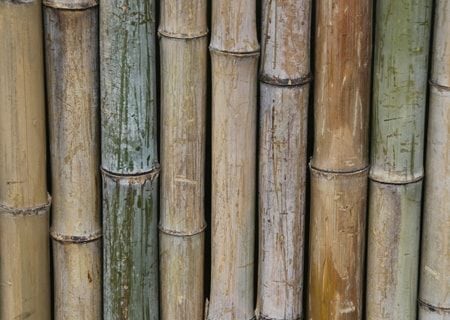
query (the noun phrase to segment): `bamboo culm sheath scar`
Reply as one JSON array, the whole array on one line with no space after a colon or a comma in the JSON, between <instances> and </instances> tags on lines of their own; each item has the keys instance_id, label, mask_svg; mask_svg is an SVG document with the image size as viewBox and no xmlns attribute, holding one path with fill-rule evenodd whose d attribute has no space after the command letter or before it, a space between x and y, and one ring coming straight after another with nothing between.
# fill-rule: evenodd
<instances>
[{"instance_id":1,"label":"bamboo culm sheath scar","mask_svg":"<svg viewBox=\"0 0 450 320\"><path fill-rule=\"evenodd\" d=\"M155 53L155 10L153 0L135 0L129 1L116 0L103 2L100 8L100 67L101 89L101 126L103 193L103 228L104 232L103 253L103 315L105 319L131 319L154 320L159 319L158 292L157 192L159 168L156 144L156 104Z\"/></svg>"},{"instance_id":2,"label":"bamboo culm sheath scar","mask_svg":"<svg viewBox=\"0 0 450 320\"><path fill-rule=\"evenodd\" d=\"M206 0L162 0L161 5L161 20L159 24L161 68L161 163L162 167L161 186L160 236L161 318L166 320L181 319L202 320L204 311L204 272L204 245L206 224L204 214L204 181L206 104L207 68L207 45L208 37Z\"/></svg>"},{"instance_id":3,"label":"bamboo culm sheath scar","mask_svg":"<svg viewBox=\"0 0 450 320\"><path fill-rule=\"evenodd\" d=\"M262 16L262 46L260 80L260 105L259 188L259 249L257 305L257 314L260 319L274 319L295 320L303 317L303 283L304 221L305 210L307 155L307 122L309 98L310 64L310 36L311 0L293 1L280 1L264 0Z\"/></svg>"}]
</instances>

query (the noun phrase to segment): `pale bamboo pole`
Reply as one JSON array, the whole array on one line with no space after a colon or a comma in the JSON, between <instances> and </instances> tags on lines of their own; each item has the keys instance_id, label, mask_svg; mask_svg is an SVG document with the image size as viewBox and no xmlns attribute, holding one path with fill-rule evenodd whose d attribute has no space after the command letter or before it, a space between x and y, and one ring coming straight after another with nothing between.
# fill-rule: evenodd
<instances>
[{"instance_id":1,"label":"pale bamboo pole","mask_svg":"<svg viewBox=\"0 0 450 320\"><path fill-rule=\"evenodd\" d=\"M53 196L51 235L53 239L54 313L55 319L100 319L102 314L101 297L101 247L99 149L99 117L98 24L98 2L81 0L68 3L61 0L46 0L44 4L44 14L46 49L47 85L49 116L52 186Z\"/></svg>"},{"instance_id":2,"label":"pale bamboo pole","mask_svg":"<svg viewBox=\"0 0 450 320\"><path fill-rule=\"evenodd\" d=\"M438 0L435 3L435 18L432 62L430 100L428 123L425 188L424 199L425 200L423 226L420 277L419 304L419 320L450 320L450 314L450 187L450 63L450 6L448 1Z\"/></svg>"},{"instance_id":3,"label":"pale bamboo pole","mask_svg":"<svg viewBox=\"0 0 450 320\"><path fill-rule=\"evenodd\" d=\"M49 223L49 199L47 195L46 172L45 105L43 40L41 1L18 1L0 1L0 190L0 319L35 319L50 320L51 315L50 296Z\"/></svg>"},{"instance_id":4,"label":"pale bamboo pole","mask_svg":"<svg viewBox=\"0 0 450 320\"><path fill-rule=\"evenodd\" d=\"M256 132L257 114L256 110L257 72L259 52L256 29L256 0L217 0L212 2L212 37L210 47L212 62L212 205L211 289L210 300L207 320L247 320L254 318L254 267L255 228Z\"/></svg>"},{"instance_id":5,"label":"pale bamboo pole","mask_svg":"<svg viewBox=\"0 0 450 320\"><path fill-rule=\"evenodd\" d=\"M367 320L384 319L415 319L417 306L418 265L424 142L424 123L425 117L431 9L432 0L403 1L381 0L377 2L376 15L374 77L372 132L372 141L368 237L368 259L366 305L366 316Z\"/></svg>"},{"instance_id":6,"label":"pale bamboo pole","mask_svg":"<svg viewBox=\"0 0 450 320\"><path fill-rule=\"evenodd\" d=\"M155 39L154 0L114 0L100 3L100 50L102 151L104 254L103 267L103 318L108 319L158 319L158 256L157 233L157 192L159 168L157 156L156 118Z\"/></svg>"},{"instance_id":7,"label":"pale bamboo pole","mask_svg":"<svg viewBox=\"0 0 450 320\"><path fill-rule=\"evenodd\" d=\"M307 156L307 126L310 72L310 36L311 0L275 1L263 0L262 47L260 82L260 134L259 157L259 248L257 314L259 319L279 319L292 320L301 319L303 315L303 276L304 226Z\"/></svg>"},{"instance_id":8,"label":"pale bamboo pole","mask_svg":"<svg viewBox=\"0 0 450 320\"><path fill-rule=\"evenodd\" d=\"M160 249L161 319L183 319L202 320L204 305L203 281L205 228L204 205L205 124L207 73L207 53L208 37L206 1L162 0L161 5L161 19L159 28L161 56L161 165L163 169L161 176Z\"/></svg>"},{"instance_id":9,"label":"pale bamboo pole","mask_svg":"<svg viewBox=\"0 0 450 320\"><path fill-rule=\"evenodd\" d=\"M311 162L311 208L308 295L308 319L362 319L362 299L368 164L368 138L370 94L370 86L372 10L372 0L363 0L340 1L334 0L319 0L316 7L315 89L314 98L315 137L313 158Z\"/></svg>"}]
</instances>

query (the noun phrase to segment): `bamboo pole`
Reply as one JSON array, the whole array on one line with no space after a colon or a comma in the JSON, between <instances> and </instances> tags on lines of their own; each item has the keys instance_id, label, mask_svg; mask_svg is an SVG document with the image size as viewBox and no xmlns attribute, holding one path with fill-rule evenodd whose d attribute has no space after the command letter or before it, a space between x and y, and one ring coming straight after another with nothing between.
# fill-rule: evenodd
<instances>
[{"instance_id":1,"label":"bamboo pole","mask_svg":"<svg viewBox=\"0 0 450 320\"><path fill-rule=\"evenodd\" d=\"M315 92L314 96L315 138L313 158L311 162L311 213L308 290L308 319L362 319L362 290L365 238L366 193L368 166L368 125L370 85L372 0L354 0L345 2L334 0L319 0L316 9Z\"/></svg>"},{"instance_id":2,"label":"bamboo pole","mask_svg":"<svg viewBox=\"0 0 450 320\"><path fill-rule=\"evenodd\" d=\"M212 62L212 222L212 237L211 288L209 309L207 316L208 320L249 319L254 318L254 266L255 217L256 143L256 110L257 70L259 51L256 30L256 9L254 0L217 0L212 3L212 35L210 47Z\"/></svg>"},{"instance_id":3,"label":"bamboo pole","mask_svg":"<svg viewBox=\"0 0 450 320\"><path fill-rule=\"evenodd\" d=\"M157 192L159 167L157 158L156 137L155 47L154 2L150 0L139 0L129 1L115 0L103 2L100 8L100 54L101 100L103 199L104 255L103 294L103 315L105 319L158 319L158 256L157 233Z\"/></svg>"},{"instance_id":4,"label":"bamboo pole","mask_svg":"<svg viewBox=\"0 0 450 320\"><path fill-rule=\"evenodd\" d=\"M46 0L44 4L44 14L46 49L47 82L53 198L51 235L53 240L54 314L56 319L100 319L102 314L101 299L101 230L100 218L99 129L98 51L98 1L73 1L69 3L59 0Z\"/></svg>"},{"instance_id":5,"label":"bamboo pole","mask_svg":"<svg viewBox=\"0 0 450 320\"><path fill-rule=\"evenodd\" d=\"M0 182L0 319L50 319L50 308L49 225L49 199L47 195L46 172L44 61L43 52L41 1L22 1L0 1Z\"/></svg>"},{"instance_id":6,"label":"bamboo pole","mask_svg":"<svg viewBox=\"0 0 450 320\"><path fill-rule=\"evenodd\" d=\"M372 138L373 144L371 157L369 214L366 318L370 320L379 319L416 319L416 311L421 201L423 171L424 125L426 102L428 59L430 28L431 0L423 0L407 2L382 0L377 2L376 19Z\"/></svg>"},{"instance_id":7,"label":"bamboo pole","mask_svg":"<svg viewBox=\"0 0 450 320\"><path fill-rule=\"evenodd\" d=\"M419 315L419 320L450 320L450 209L450 75L450 13L450 8L448 1L438 0L435 4L435 17L431 80L430 101L428 124L427 149L426 162L425 197L422 242L422 251L420 272Z\"/></svg>"},{"instance_id":8,"label":"bamboo pole","mask_svg":"<svg viewBox=\"0 0 450 320\"><path fill-rule=\"evenodd\" d=\"M205 125L207 72L207 43L208 39L206 1L162 0L161 5L161 20L159 28L161 55L161 163L163 169L161 177L160 253L161 295L161 319L194 319L202 320L204 303L203 283L205 223L204 208Z\"/></svg>"},{"instance_id":9,"label":"bamboo pole","mask_svg":"<svg viewBox=\"0 0 450 320\"><path fill-rule=\"evenodd\" d=\"M310 37L311 1L277 1L263 0L262 47L260 84L261 97L259 163L259 216L260 214L257 313L259 319L281 319L290 320L301 319L303 315L303 284L304 216L306 187L305 183L307 163L307 123L309 96L310 64Z\"/></svg>"}]
</instances>

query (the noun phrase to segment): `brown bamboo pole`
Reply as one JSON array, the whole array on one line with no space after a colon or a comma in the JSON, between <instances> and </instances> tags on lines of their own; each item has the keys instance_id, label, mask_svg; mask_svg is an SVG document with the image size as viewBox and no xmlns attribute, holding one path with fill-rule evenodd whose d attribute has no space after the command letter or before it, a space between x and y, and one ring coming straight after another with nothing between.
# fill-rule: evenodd
<instances>
[{"instance_id":1,"label":"brown bamboo pole","mask_svg":"<svg viewBox=\"0 0 450 320\"><path fill-rule=\"evenodd\" d=\"M277 1L265 0L262 4L263 8L261 69L260 78L260 135L259 158L259 248L257 314L259 319L281 319L290 320L301 319L303 315L303 276L304 226L307 156L307 125L310 72L310 38L311 0L295 1Z\"/></svg>"},{"instance_id":2,"label":"brown bamboo pole","mask_svg":"<svg viewBox=\"0 0 450 320\"><path fill-rule=\"evenodd\" d=\"M423 225L419 299L419 320L450 320L450 190L450 64L450 6L448 1L438 0L435 4L435 14L434 37L432 59L431 84L426 158L425 199Z\"/></svg>"},{"instance_id":3,"label":"brown bamboo pole","mask_svg":"<svg viewBox=\"0 0 450 320\"><path fill-rule=\"evenodd\" d=\"M212 35L210 47L212 62L212 222L211 230L212 234L211 288L209 310L207 316L208 320L249 319L254 317L254 247L255 235L256 119L257 70L259 51L256 30L256 15L255 0L217 0L212 3Z\"/></svg>"},{"instance_id":4,"label":"brown bamboo pole","mask_svg":"<svg viewBox=\"0 0 450 320\"><path fill-rule=\"evenodd\" d=\"M208 38L206 1L198 1L162 0L161 5L161 19L159 27L161 58L161 164L163 169L161 175L161 204L159 233L160 249L161 319L186 319L199 320L203 319L204 300L203 285L205 223L204 208L205 121L207 73L207 46Z\"/></svg>"},{"instance_id":5,"label":"brown bamboo pole","mask_svg":"<svg viewBox=\"0 0 450 320\"><path fill-rule=\"evenodd\" d=\"M319 0L316 7L315 91L314 100L315 135L313 158L311 162L311 211L308 292L308 319L362 319L362 286L363 276L367 178L368 168L368 121L370 98L371 36L372 0L353 0L344 2L335 0Z\"/></svg>"},{"instance_id":6,"label":"brown bamboo pole","mask_svg":"<svg viewBox=\"0 0 450 320\"><path fill-rule=\"evenodd\" d=\"M0 319L50 319L50 280L48 227L49 223L49 199L47 195L46 171L44 66L41 1L0 1L0 182Z\"/></svg>"},{"instance_id":7,"label":"brown bamboo pole","mask_svg":"<svg viewBox=\"0 0 450 320\"><path fill-rule=\"evenodd\" d=\"M51 171L53 196L51 236L53 240L54 310L55 319L100 319L102 314L101 297L101 248L99 152L99 136L98 39L98 1L74 1L67 3L61 0L46 0L44 5L48 106L50 137Z\"/></svg>"}]
</instances>

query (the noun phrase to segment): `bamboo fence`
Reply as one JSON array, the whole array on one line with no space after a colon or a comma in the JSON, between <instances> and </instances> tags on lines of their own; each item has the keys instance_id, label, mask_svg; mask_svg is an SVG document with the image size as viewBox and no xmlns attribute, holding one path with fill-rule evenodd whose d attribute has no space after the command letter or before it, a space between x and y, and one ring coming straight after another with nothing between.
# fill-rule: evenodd
<instances>
[{"instance_id":1,"label":"bamboo fence","mask_svg":"<svg viewBox=\"0 0 450 320\"><path fill-rule=\"evenodd\" d=\"M50 144L52 188L53 192L51 235L53 239L54 319L100 319L102 314L101 295L101 251L100 182L99 165L100 161L99 128L98 47L98 3L94 1L76 1L48 0L44 2L44 16L46 52L48 111L50 134Z\"/></svg>"},{"instance_id":2,"label":"bamboo fence","mask_svg":"<svg viewBox=\"0 0 450 320\"><path fill-rule=\"evenodd\" d=\"M434 36L430 85L430 104L429 109L426 163L425 196L422 242L422 249L420 273L419 308L419 320L446 320L450 319L450 194L450 62L450 7L447 1L437 0L435 6L435 13Z\"/></svg>"},{"instance_id":3,"label":"bamboo fence","mask_svg":"<svg viewBox=\"0 0 450 320\"><path fill-rule=\"evenodd\" d=\"M377 0L376 17L373 97L372 136L368 238L368 259L366 305L366 316L367 320L378 319L416 319L416 312L422 186L423 170L424 134L431 10L431 0L422 0L409 2Z\"/></svg>"},{"instance_id":4,"label":"bamboo fence","mask_svg":"<svg viewBox=\"0 0 450 320\"><path fill-rule=\"evenodd\" d=\"M259 319L280 319L293 320L303 318L303 280L304 224L306 189L307 147L307 124L309 97L310 67L310 38L311 0L295 1L279 1L263 0L262 43L260 82L260 104L259 187L259 249L257 313Z\"/></svg>"},{"instance_id":5,"label":"bamboo fence","mask_svg":"<svg viewBox=\"0 0 450 320\"><path fill-rule=\"evenodd\" d=\"M207 315L208 320L249 319L254 318L254 259L255 237L256 145L256 121L257 73L259 53L259 45L257 40L255 0L217 0L212 3L212 36L210 46L212 65L212 189L211 209L212 219L211 231L212 235L211 254L211 288L209 308Z\"/></svg>"},{"instance_id":6,"label":"bamboo fence","mask_svg":"<svg viewBox=\"0 0 450 320\"><path fill-rule=\"evenodd\" d=\"M206 106L208 29L207 24L207 1L162 0L161 5L161 19L159 28L161 60L161 165L164 169L161 174L160 247L161 319L203 319L204 303L204 249L206 224L204 213L204 186Z\"/></svg>"},{"instance_id":7,"label":"bamboo fence","mask_svg":"<svg viewBox=\"0 0 450 320\"><path fill-rule=\"evenodd\" d=\"M361 1L355 0L345 2L333 0L321 0L316 3L315 75L314 111L315 131L313 157L311 163L311 209L308 288L308 319L362 319L362 300L365 235L366 196L368 165L368 144L371 50L371 35L372 1L368 0Z\"/></svg>"},{"instance_id":8,"label":"bamboo fence","mask_svg":"<svg viewBox=\"0 0 450 320\"><path fill-rule=\"evenodd\" d=\"M0 1L0 192L0 319L50 319L50 270L48 229L50 200L47 194L46 175L45 91L44 86L44 61L41 1Z\"/></svg>"},{"instance_id":9,"label":"bamboo fence","mask_svg":"<svg viewBox=\"0 0 450 320\"><path fill-rule=\"evenodd\" d=\"M159 167L157 159L155 69L155 13L154 2L150 0L138 0L128 1L116 0L103 2L100 8L100 67L101 89L101 133L102 151L104 247L103 254L103 315L105 319L158 319L158 294L157 193Z\"/></svg>"}]
</instances>

